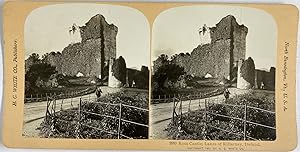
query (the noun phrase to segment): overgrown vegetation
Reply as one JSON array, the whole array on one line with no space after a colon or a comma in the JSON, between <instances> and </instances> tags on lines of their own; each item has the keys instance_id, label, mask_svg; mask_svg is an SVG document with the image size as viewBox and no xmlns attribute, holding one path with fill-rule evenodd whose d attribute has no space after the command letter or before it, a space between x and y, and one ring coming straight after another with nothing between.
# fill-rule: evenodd
<instances>
[{"instance_id":1,"label":"overgrown vegetation","mask_svg":"<svg viewBox=\"0 0 300 152\"><path fill-rule=\"evenodd\" d=\"M185 131L181 132L178 129L179 124L178 124L180 117L177 117L174 124L171 123L168 128L169 137L172 139L191 139L224 140L243 140L244 128L244 121L236 120L219 116L208 114L206 118L208 123L206 124L213 126L229 131L234 133L229 133L209 126L205 130L205 114L204 109L200 109L189 113L183 114L182 118L183 124L182 129ZM233 97L228 99L225 103L229 104L242 105L238 107L209 103L208 106L208 111L215 113L237 118L244 119L244 105L255 107L271 111L275 111L275 104L274 93L267 92L254 90L249 93ZM247 123L246 128L246 133L247 137L246 140L252 140L249 136L258 140L276 140L276 130L260 126L253 124ZM275 121L275 115L267 112L251 108L247 108L247 120L252 122L274 127L276 126Z\"/></svg>"},{"instance_id":2,"label":"overgrown vegetation","mask_svg":"<svg viewBox=\"0 0 300 152\"><path fill-rule=\"evenodd\" d=\"M79 121L78 112L68 110L64 110L66 111L61 111L56 114L56 118L55 131L51 127L52 122L50 119L46 119L42 122L41 127L41 136L49 138L75 138L77 137L89 139L117 139L118 119L114 119L107 117L99 116L82 112L81 111L81 116ZM101 97L98 101L108 103L116 104L120 103L138 107L148 109L148 92L121 92ZM99 104L92 102L86 102L82 104L81 110L83 111L95 113L103 115L107 115L119 118L119 106L107 105L103 104ZM131 138L144 139L148 138L148 128L134 124L122 121L120 133ZM122 119L148 125L148 112L133 108L129 107L122 106ZM100 130L94 129L97 128L107 131L116 133L115 134L111 134L99 131ZM75 128L79 126L78 125L78 121L82 124L78 130ZM83 125L87 125L95 127L95 128L91 128ZM70 110L78 111L77 107ZM65 120L66 121L61 121L57 119Z\"/></svg>"},{"instance_id":3,"label":"overgrown vegetation","mask_svg":"<svg viewBox=\"0 0 300 152\"><path fill-rule=\"evenodd\" d=\"M55 76L55 75L57 72L55 67L50 65L50 64L43 62L43 60L39 59L39 55L34 53L29 56L28 61L29 61L27 66L30 67L26 70L25 79L25 94L30 94L34 92L36 92L36 90L42 86L44 86L47 81L51 78L52 80ZM48 84L46 85L52 85L50 84L52 83Z\"/></svg>"},{"instance_id":4,"label":"overgrown vegetation","mask_svg":"<svg viewBox=\"0 0 300 152\"><path fill-rule=\"evenodd\" d=\"M169 91L169 93L171 89L177 89L181 87L179 84L175 84L178 83L180 83L180 79L183 80L182 76L185 74L184 68L179 66L179 65L173 63L169 60L167 55L163 54L156 60L153 67L154 69L154 74L152 77L152 90L153 94L161 94L164 92Z\"/></svg>"},{"instance_id":5,"label":"overgrown vegetation","mask_svg":"<svg viewBox=\"0 0 300 152\"><path fill-rule=\"evenodd\" d=\"M113 76L120 81L121 81L122 85L126 84L126 71L127 73L126 64L124 59L121 55L119 58L115 60L114 64L112 66L112 70Z\"/></svg>"},{"instance_id":6,"label":"overgrown vegetation","mask_svg":"<svg viewBox=\"0 0 300 152\"><path fill-rule=\"evenodd\" d=\"M240 72L242 77L253 86L255 81L255 65L253 59L250 57L242 63Z\"/></svg>"},{"instance_id":7,"label":"overgrown vegetation","mask_svg":"<svg viewBox=\"0 0 300 152\"><path fill-rule=\"evenodd\" d=\"M215 78L211 78L199 77L191 75L186 73L185 69L174 62L173 60L177 55L173 55L170 59L166 54L162 54L154 61L153 66L152 85L152 95L154 96L174 94L191 93L197 92L197 93L201 92L205 93L205 92L214 90L218 88L222 88L225 85L229 86L231 84L227 82L222 82L222 84L219 83L224 80L219 80Z\"/></svg>"}]
</instances>

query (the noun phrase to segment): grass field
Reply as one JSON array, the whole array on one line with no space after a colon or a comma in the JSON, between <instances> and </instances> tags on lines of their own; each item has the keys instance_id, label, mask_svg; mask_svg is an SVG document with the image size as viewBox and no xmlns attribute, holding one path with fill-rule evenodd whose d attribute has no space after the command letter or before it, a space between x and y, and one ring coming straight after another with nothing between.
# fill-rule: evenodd
<instances>
[{"instance_id":1,"label":"grass field","mask_svg":"<svg viewBox=\"0 0 300 152\"><path fill-rule=\"evenodd\" d=\"M80 118L79 120L78 108L73 108L74 111L67 110L56 113L56 117L55 130L51 128L52 121L49 119L43 121L41 125L41 136L48 138L74 138L78 137L88 139L117 139L118 119L114 119L107 117L95 115L89 113L93 113L115 117L119 118L119 106L115 106L107 104L98 104L94 102L83 102L80 110L88 112L88 113L81 112ZM120 103L141 108L148 109L148 91L143 90L139 91L131 89L123 89L123 91L117 93L106 95L98 99L98 103L99 102L109 103L118 105ZM143 139L148 138L148 127L141 126L123 121L122 121L120 134L136 139ZM127 120L139 123L148 125L148 111L144 111L137 109L123 106L121 110L121 118ZM98 128L107 131L115 133L113 134L107 133L94 128ZM81 124L78 130L78 121ZM86 125L92 126L93 128L85 126ZM64 120L64 121L57 120L59 119Z\"/></svg>"},{"instance_id":2,"label":"grass field","mask_svg":"<svg viewBox=\"0 0 300 152\"><path fill-rule=\"evenodd\" d=\"M224 131L210 127L205 128L205 119L204 109L198 110L183 114L182 119L183 119L182 132L178 131L178 125L179 117L176 118L175 124L169 124L168 129L168 134L171 139L191 139L224 140L243 140L243 132L244 126L242 121L211 115L207 115L207 124L226 130L230 131L237 134L228 133ZM248 93L234 96L226 101L227 104L240 105L246 105L251 106L271 111L275 111L275 95L273 91L253 90ZM246 135L254 138L260 140L276 140L276 130L255 125L251 124L246 125L247 130ZM247 112L247 121L258 123L269 126L275 127L275 114L268 113L260 110L253 109L249 109ZM207 110L211 112L228 116L232 117L236 117L242 119L244 118L244 108L228 106L216 104L209 104ZM240 134L242 135L235 135Z\"/></svg>"}]
</instances>

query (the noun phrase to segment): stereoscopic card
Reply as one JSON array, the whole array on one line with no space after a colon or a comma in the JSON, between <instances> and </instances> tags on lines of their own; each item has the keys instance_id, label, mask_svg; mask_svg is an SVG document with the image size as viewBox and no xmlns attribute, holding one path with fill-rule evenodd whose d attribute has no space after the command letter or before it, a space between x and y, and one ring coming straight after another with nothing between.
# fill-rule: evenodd
<instances>
[{"instance_id":1,"label":"stereoscopic card","mask_svg":"<svg viewBox=\"0 0 300 152\"><path fill-rule=\"evenodd\" d=\"M298 10L296 6L284 4L177 3L103 2L16 2L5 2L3 9L4 57L3 140L6 147L41 148L103 149L176 150L229 151L292 150L297 146L296 123L296 50L298 26Z\"/></svg>"}]
</instances>

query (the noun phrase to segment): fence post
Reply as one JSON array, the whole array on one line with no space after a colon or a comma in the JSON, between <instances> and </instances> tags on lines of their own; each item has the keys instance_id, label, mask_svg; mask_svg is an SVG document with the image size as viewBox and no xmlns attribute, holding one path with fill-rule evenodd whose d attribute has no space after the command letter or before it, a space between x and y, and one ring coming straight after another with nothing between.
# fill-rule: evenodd
<instances>
[{"instance_id":1,"label":"fence post","mask_svg":"<svg viewBox=\"0 0 300 152\"><path fill-rule=\"evenodd\" d=\"M61 102L61 110L63 110L62 106L63 104L63 100L65 99L62 99Z\"/></svg>"},{"instance_id":2,"label":"fence post","mask_svg":"<svg viewBox=\"0 0 300 152\"><path fill-rule=\"evenodd\" d=\"M53 116L52 123L53 121L52 128L53 133L56 129L56 99L54 98L52 106L54 107L52 107L53 111Z\"/></svg>"},{"instance_id":3,"label":"fence post","mask_svg":"<svg viewBox=\"0 0 300 152\"><path fill-rule=\"evenodd\" d=\"M173 98L173 105L172 118L172 123L174 124L175 110L176 106L175 108L175 98Z\"/></svg>"},{"instance_id":4,"label":"fence post","mask_svg":"<svg viewBox=\"0 0 300 152\"><path fill-rule=\"evenodd\" d=\"M49 105L49 101L48 96L46 100L47 103L46 110L45 118L47 121L48 117L48 111Z\"/></svg>"},{"instance_id":5,"label":"fence post","mask_svg":"<svg viewBox=\"0 0 300 152\"><path fill-rule=\"evenodd\" d=\"M77 119L78 123L77 121L76 133L76 137L79 138L80 138L80 132L81 122L80 124L81 118L81 106L82 102L81 104L81 98L79 99L78 110L78 121Z\"/></svg>"},{"instance_id":6,"label":"fence post","mask_svg":"<svg viewBox=\"0 0 300 152\"><path fill-rule=\"evenodd\" d=\"M189 108L188 106L188 112L192 111L191 110L190 108L191 102L191 98L189 96L190 101L189 99L189 106L188 104Z\"/></svg>"},{"instance_id":7,"label":"fence post","mask_svg":"<svg viewBox=\"0 0 300 152\"><path fill-rule=\"evenodd\" d=\"M160 100L160 96L159 94L159 98Z\"/></svg>"},{"instance_id":8,"label":"fence post","mask_svg":"<svg viewBox=\"0 0 300 152\"><path fill-rule=\"evenodd\" d=\"M247 104L245 104L244 109L244 140L246 140L246 129L247 121L246 123L247 119Z\"/></svg>"},{"instance_id":9,"label":"fence post","mask_svg":"<svg viewBox=\"0 0 300 152\"><path fill-rule=\"evenodd\" d=\"M180 123L179 124L181 129L180 130L182 129L183 125L182 112L182 99L180 97L179 101L180 99Z\"/></svg>"},{"instance_id":10,"label":"fence post","mask_svg":"<svg viewBox=\"0 0 300 152\"><path fill-rule=\"evenodd\" d=\"M165 101L164 99L165 103L167 98L166 95L166 93L164 96Z\"/></svg>"},{"instance_id":11,"label":"fence post","mask_svg":"<svg viewBox=\"0 0 300 152\"><path fill-rule=\"evenodd\" d=\"M207 99L205 99L205 109L204 107L205 113L205 128L204 139L206 140L207 139L206 134L207 136Z\"/></svg>"},{"instance_id":12,"label":"fence post","mask_svg":"<svg viewBox=\"0 0 300 152\"><path fill-rule=\"evenodd\" d=\"M120 139L121 125L121 120L122 110L121 112L122 108L122 103L120 103L119 106L119 116L118 129L118 139Z\"/></svg>"},{"instance_id":13,"label":"fence post","mask_svg":"<svg viewBox=\"0 0 300 152\"><path fill-rule=\"evenodd\" d=\"M71 97L71 105L73 108L73 105L72 101L73 97Z\"/></svg>"},{"instance_id":14,"label":"fence post","mask_svg":"<svg viewBox=\"0 0 300 152\"><path fill-rule=\"evenodd\" d=\"M54 111L54 115L55 117L56 107L56 99L54 97L54 101L53 105L54 109L53 107Z\"/></svg>"}]
</instances>

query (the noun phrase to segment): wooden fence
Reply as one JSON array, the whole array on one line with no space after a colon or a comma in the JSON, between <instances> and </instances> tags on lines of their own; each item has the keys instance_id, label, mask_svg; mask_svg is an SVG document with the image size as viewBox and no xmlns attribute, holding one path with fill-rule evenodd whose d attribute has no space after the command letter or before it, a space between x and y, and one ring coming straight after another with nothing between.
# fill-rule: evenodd
<instances>
[{"instance_id":1,"label":"wooden fence","mask_svg":"<svg viewBox=\"0 0 300 152\"><path fill-rule=\"evenodd\" d=\"M205 98L222 94L224 90L223 88L219 88L209 92L200 92L186 93L168 94L152 96L151 100L151 104L152 103L156 104L154 103L168 102L172 102L174 98L178 98L182 99L191 100Z\"/></svg>"},{"instance_id":2,"label":"wooden fence","mask_svg":"<svg viewBox=\"0 0 300 152\"><path fill-rule=\"evenodd\" d=\"M233 134L243 137L243 141L248 139L253 140L259 140L255 138L247 135L247 124L250 124L258 126L265 128L271 129L275 131L276 131L276 127L274 126L270 126L262 124L256 122L248 121L247 112L249 109L253 109L267 113L275 115L275 112L256 107L251 106L244 104L246 105L237 105L224 103L223 101L217 100L216 101L218 102L209 102L209 99L205 99L201 101L199 98L198 103L199 101L199 106L198 110L204 113L204 124L200 124L199 122L195 122L189 121L192 123L197 124L204 125L205 131L209 127L226 132L226 133ZM218 117L226 118L228 119L240 121L243 125L243 133L236 133L229 130L223 129L216 126L210 125L211 121L207 119L209 115L212 115ZM213 112L209 108L210 103L211 104L215 104L240 108L243 110L243 118L235 117ZM182 128L183 122L186 120L183 120L182 115L184 113L182 109L183 109L182 101L186 101L187 99L186 98L183 100L179 98L173 98L173 103L172 120L172 124L176 124L175 120L177 120L175 118L179 119L179 121L178 125ZM192 101L190 98L188 106L188 114L192 111L190 106ZM206 134L205 137L206 139Z\"/></svg>"},{"instance_id":3,"label":"wooden fence","mask_svg":"<svg viewBox=\"0 0 300 152\"><path fill-rule=\"evenodd\" d=\"M25 103L32 102L37 102L46 101L48 97L53 98L59 99L70 98L76 97L88 94L95 92L96 88L89 88L79 91L62 92L58 93L54 92L55 93L33 94L27 95L25 98Z\"/></svg>"},{"instance_id":4,"label":"wooden fence","mask_svg":"<svg viewBox=\"0 0 300 152\"><path fill-rule=\"evenodd\" d=\"M51 119L47 121L52 123L51 128L55 129L56 124L54 124L58 121L61 121L69 123L71 121L61 119L56 116L56 114L60 111L72 111L79 114L77 115L78 117L74 120L77 122L76 131L76 137L80 139L80 130L82 126L94 129L98 131L113 135L117 135L118 140L119 139L123 137L129 139L133 138L121 133L122 122L128 123L140 126L149 128L148 124L144 124L128 120L122 118L122 108L132 108L136 110L140 110L142 111L149 112L149 110L147 109L142 108L125 104L119 103L116 104L97 101L97 98L94 98L89 96L84 98L80 97L77 110L68 109L64 109L63 106L63 101L62 99L60 103L57 103L57 99L53 98L54 99L48 98L47 102L46 115L45 119ZM86 124L85 124L81 121L84 114L86 114L98 116L116 120L118 121L117 129L116 131L112 130L107 130ZM84 101L88 101L88 102L92 101L92 103L96 104L105 105L109 105L118 108L118 116L107 115L98 113L89 112L82 109L83 100ZM60 106L59 110L57 110L57 106ZM73 103L71 100L71 104L73 104L74 100Z\"/></svg>"}]
</instances>

